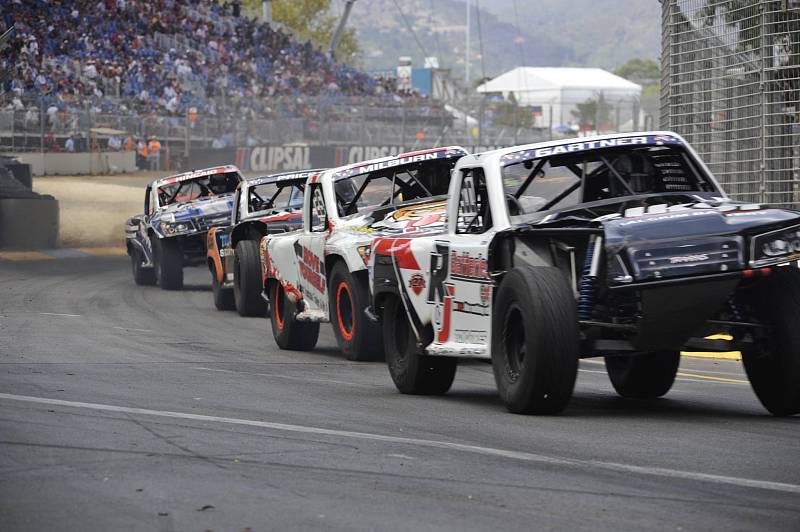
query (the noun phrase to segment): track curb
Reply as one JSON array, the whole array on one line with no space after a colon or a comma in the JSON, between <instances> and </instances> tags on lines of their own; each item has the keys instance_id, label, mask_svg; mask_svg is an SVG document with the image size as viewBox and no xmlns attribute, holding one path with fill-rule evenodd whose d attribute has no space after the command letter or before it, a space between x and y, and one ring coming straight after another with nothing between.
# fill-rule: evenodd
<instances>
[{"instance_id":1,"label":"track curb","mask_svg":"<svg viewBox=\"0 0 800 532\"><path fill-rule=\"evenodd\" d=\"M119 257L124 256L128 253L124 247L84 247L82 248L60 248L36 250L0 250L0 262L6 261L11 262L45 261L47 260L77 258L96 257Z\"/></svg>"}]
</instances>

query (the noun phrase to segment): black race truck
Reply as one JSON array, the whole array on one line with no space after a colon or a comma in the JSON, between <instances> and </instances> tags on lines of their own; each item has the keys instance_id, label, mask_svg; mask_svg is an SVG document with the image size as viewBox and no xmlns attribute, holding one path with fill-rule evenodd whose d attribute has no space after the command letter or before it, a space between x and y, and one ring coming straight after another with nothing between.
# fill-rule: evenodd
<instances>
[{"instance_id":1,"label":"black race truck","mask_svg":"<svg viewBox=\"0 0 800 532\"><path fill-rule=\"evenodd\" d=\"M491 360L500 395L510 411L521 413L554 413L563 410L572 395L579 358L602 356L613 387L622 397L644 399L665 395L675 380L682 351L740 351L751 385L763 405L776 416L800 413L800 212L730 200L685 140L670 132L647 132L557 141L510 148L464 157L456 164L450 184L446 230L417 237L387 236L374 239L370 259L372 307L366 312L382 321L386 357L394 384L404 393L446 393L454 379L457 359L470 357Z\"/></svg>"}]
</instances>

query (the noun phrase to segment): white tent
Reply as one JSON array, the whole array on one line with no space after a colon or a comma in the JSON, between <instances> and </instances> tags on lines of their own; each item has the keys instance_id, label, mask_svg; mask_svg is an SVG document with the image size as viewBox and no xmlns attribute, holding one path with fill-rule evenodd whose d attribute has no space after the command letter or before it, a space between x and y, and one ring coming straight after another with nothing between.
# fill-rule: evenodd
<instances>
[{"instance_id":1,"label":"white tent","mask_svg":"<svg viewBox=\"0 0 800 532\"><path fill-rule=\"evenodd\" d=\"M479 86L477 90L481 93L500 93L507 99L512 92L520 105L542 107L542 121L545 125L550 123L555 127L576 121L570 112L579 103L602 96L608 103L624 112L619 123L630 119L634 109L638 108L642 87L637 84L598 68L524 67L517 67Z\"/></svg>"}]
</instances>

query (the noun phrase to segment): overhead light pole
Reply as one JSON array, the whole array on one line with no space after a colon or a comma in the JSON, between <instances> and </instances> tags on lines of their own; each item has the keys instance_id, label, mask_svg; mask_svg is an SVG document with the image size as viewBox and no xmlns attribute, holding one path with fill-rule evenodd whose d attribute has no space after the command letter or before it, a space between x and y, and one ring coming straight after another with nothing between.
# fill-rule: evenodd
<instances>
[{"instance_id":1,"label":"overhead light pole","mask_svg":"<svg viewBox=\"0 0 800 532\"><path fill-rule=\"evenodd\" d=\"M466 0L466 17L465 40L465 84L468 89L470 82L470 50L471 46L470 39L471 13L471 0Z\"/></svg>"},{"instance_id":2,"label":"overhead light pole","mask_svg":"<svg viewBox=\"0 0 800 532\"><path fill-rule=\"evenodd\" d=\"M262 0L262 22L272 23L272 17L272 0Z\"/></svg>"},{"instance_id":3,"label":"overhead light pole","mask_svg":"<svg viewBox=\"0 0 800 532\"><path fill-rule=\"evenodd\" d=\"M331 59L335 59L335 52L341 38L354 3L357 0L346 0L344 12L331 41L329 52Z\"/></svg>"}]
</instances>

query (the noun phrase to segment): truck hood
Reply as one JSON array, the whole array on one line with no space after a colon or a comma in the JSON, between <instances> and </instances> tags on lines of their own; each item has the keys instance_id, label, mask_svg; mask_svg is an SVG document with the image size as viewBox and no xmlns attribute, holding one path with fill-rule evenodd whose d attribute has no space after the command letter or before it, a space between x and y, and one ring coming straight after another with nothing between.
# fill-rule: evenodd
<instances>
[{"instance_id":1,"label":"truck hood","mask_svg":"<svg viewBox=\"0 0 800 532\"><path fill-rule=\"evenodd\" d=\"M151 219L151 224L153 228L159 235L166 236L188 235L202 233L212 227L225 226L229 225L233 203L233 193L223 195L201 198L187 202L168 206L156 212ZM163 223L172 224L185 224L186 228L177 233L165 234L165 228Z\"/></svg>"},{"instance_id":2,"label":"truck hood","mask_svg":"<svg viewBox=\"0 0 800 532\"><path fill-rule=\"evenodd\" d=\"M746 204L724 203L713 205L701 202L695 204L669 208L657 212L629 209L624 216L600 221L604 234L610 279L648 281L687 275L707 274L739 270L772 262L762 254L763 245L768 244L761 235L800 224L800 213ZM791 259L791 248L787 254L774 253L773 257Z\"/></svg>"},{"instance_id":3,"label":"truck hood","mask_svg":"<svg viewBox=\"0 0 800 532\"><path fill-rule=\"evenodd\" d=\"M341 229L365 233L371 236L384 236L427 233L444 230L446 221L446 201L435 199L401 206L395 209L380 208L363 215L358 215L342 220Z\"/></svg>"},{"instance_id":4,"label":"truck hood","mask_svg":"<svg viewBox=\"0 0 800 532\"><path fill-rule=\"evenodd\" d=\"M166 214L174 215L176 221L184 221L191 220L198 217L204 217L213 215L230 214L233 207L233 194L222 195L199 198L191 201L170 205L164 208L160 211L162 220Z\"/></svg>"}]
</instances>

